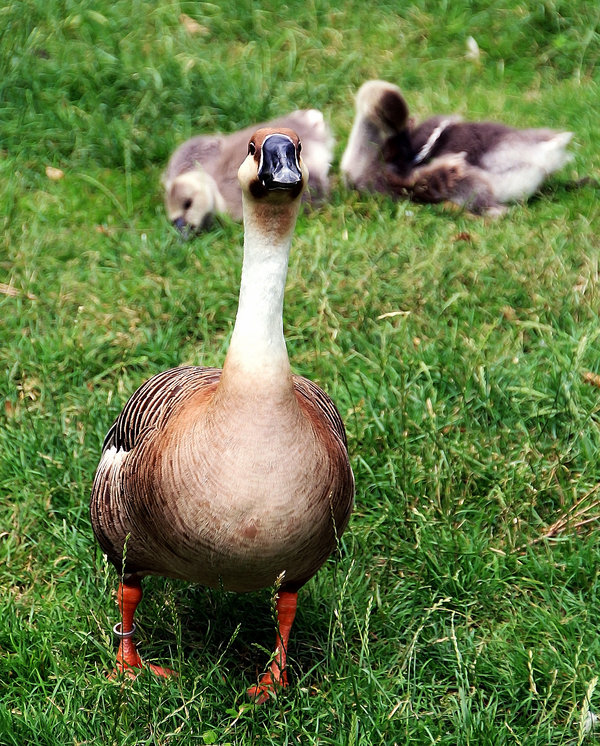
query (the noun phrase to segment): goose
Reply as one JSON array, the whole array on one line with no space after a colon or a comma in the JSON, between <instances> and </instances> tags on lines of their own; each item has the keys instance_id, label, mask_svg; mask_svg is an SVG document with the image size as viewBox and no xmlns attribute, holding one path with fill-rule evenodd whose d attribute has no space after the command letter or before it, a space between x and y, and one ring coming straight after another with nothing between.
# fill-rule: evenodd
<instances>
[{"instance_id":1,"label":"goose","mask_svg":"<svg viewBox=\"0 0 600 746\"><path fill-rule=\"evenodd\" d=\"M248 154L238 171L244 206L244 247L238 311L222 369L188 366L166 370L149 379L130 398L106 435L93 484L90 505L92 528L100 546L121 577L117 598L122 618L114 629L120 640L115 671L134 677L143 664L134 641L134 614L142 596L141 578L156 574L241 593L276 586L277 633L274 656L268 669L247 692L257 702L263 702L287 684L286 655L299 589L314 575L336 547L350 517L354 498L354 483L343 422L331 398L314 383L291 372L283 331L282 312L289 251L308 171L300 156L301 144L296 132L281 127L260 129L249 139ZM168 676L171 670L152 665L148 666L158 676Z\"/></svg>"},{"instance_id":2,"label":"goose","mask_svg":"<svg viewBox=\"0 0 600 746\"><path fill-rule=\"evenodd\" d=\"M195 136L178 147L171 157L163 177L166 211L169 219L178 230L186 235L209 228L216 213L227 213L236 221L242 220L242 193L236 177L238 167L244 158L247 144L253 132L260 128L290 128L297 132L303 144L303 159L310 173L310 189L316 199L324 197L328 190L328 172L333 156L333 138L321 112L315 109L295 111L266 123L254 125L228 135L217 134Z\"/></svg>"},{"instance_id":3,"label":"goose","mask_svg":"<svg viewBox=\"0 0 600 746\"><path fill-rule=\"evenodd\" d=\"M451 201L479 214L498 215L504 212L506 203L527 199L538 189L546 177L568 163L573 157L565 150L574 133L545 128L535 129L516 129L497 122L463 122L457 115L435 116L416 126L409 117L408 107L398 87L386 81L372 80L363 83L356 96L356 114L346 148L341 161L341 171L346 185L361 191L375 191L425 202Z\"/></svg>"}]
</instances>

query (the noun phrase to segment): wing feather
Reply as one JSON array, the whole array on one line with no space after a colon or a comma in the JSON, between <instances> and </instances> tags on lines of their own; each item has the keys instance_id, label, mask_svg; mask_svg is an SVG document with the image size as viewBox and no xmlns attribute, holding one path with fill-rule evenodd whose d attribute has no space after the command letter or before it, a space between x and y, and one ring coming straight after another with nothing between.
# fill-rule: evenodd
<instances>
[{"instance_id":1,"label":"wing feather","mask_svg":"<svg viewBox=\"0 0 600 746\"><path fill-rule=\"evenodd\" d=\"M218 381L221 374L221 369L190 366L185 366L164 371L147 380L130 398L108 432L103 445L103 453L110 448L127 451L132 450L148 430L160 428L179 406L193 396L201 389Z\"/></svg>"},{"instance_id":2,"label":"wing feather","mask_svg":"<svg viewBox=\"0 0 600 746\"><path fill-rule=\"evenodd\" d=\"M316 384L309 379L294 375L293 380L294 386L297 394L307 401L313 404L325 418L333 431L341 441L347 450L347 438L345 428L342 419L336 406L332 399Z\"/></svg>"}]
</instances>

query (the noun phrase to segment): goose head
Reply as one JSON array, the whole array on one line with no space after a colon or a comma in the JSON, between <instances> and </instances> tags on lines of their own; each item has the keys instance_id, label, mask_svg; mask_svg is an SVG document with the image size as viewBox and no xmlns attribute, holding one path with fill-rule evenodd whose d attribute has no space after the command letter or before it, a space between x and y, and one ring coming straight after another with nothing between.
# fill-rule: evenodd
<instances>
[{"instance_id":1,"label":"goose head","mask_svg":"<svg viewBox=\"0 0 600 746\"><path fill-rule=\"evenodd\" d=\"M408 108L399 88L394 84L381 80L371 80L364 83L358 91L355 101L357 116L371 122L382 136L388 137L406 129L409 124L409 115Z\"/></svg>"},{"instance_id":2,"label":"goose head","mask_svg":"<svg viewBox=\"0 0 600 746\"><path fill-rule=\"evenodd\" d=\"M242 191L245 215L253 210L252 205L260 206L262 212L269 212L269 208L283 208L294 205L294 220L299 207L300 198L308 182L308 170L300 155L302 147L299 137L293 130L285 128L261 128L249 139L247 156L238 170L238 178Z\"/></svg>"},{"instance_id":3,"label":"goose head","mask_svg":"<svg viewBox=\"0 0 600 746\"><path fill-rule=\"evenodd\" d=\"M167 186L165 199L167 215L172 224L184 235L193 232L198 232L210 227L214 214L221 209L218 200L218 188L210 175L199 167L181 174L173 179Z\"/></svg>"}]
</instances>

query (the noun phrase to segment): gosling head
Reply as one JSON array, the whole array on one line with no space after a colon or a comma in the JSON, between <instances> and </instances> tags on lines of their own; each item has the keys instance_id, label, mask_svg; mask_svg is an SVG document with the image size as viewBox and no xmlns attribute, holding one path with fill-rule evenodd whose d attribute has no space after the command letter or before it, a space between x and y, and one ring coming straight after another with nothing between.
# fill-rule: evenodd
<instances>
[{"instance_id":1,"label":"gosling head","mask_svg":"<svg viewBox=\"0 0 600 746\"><path fill-rule=\"evenodd\" d=\"M285 128L260 128L250 139L248 145L248 154L238 170L238 179L241 186L245 205L249 198L262 204L285 205L297 203L308 182L308 170L300 155L302 146L298 136L293 130Z\"/></svg>"},{"instance_id":2,"label":"gosling head","mask_svg":"<svg viewBox=\"0 0 600 746\"><path fill-rule=\"evenodd\" d=\"M213 179L204 171L200 169L194 169L179 175L166 184L165 201L168 218L177 229L184 235L204 230L210 227L217 208L215 193L216 186Z\"/></svg>"},{"instance_id":3,"label":"gosling head","mask_svg":"<svg viewBox=\"0 0 600 746\"><path fill-rule=\"evenodd\" d=\"M395 85L386 81L378 80L369 80L362 85L356 95L356 111L359 116L371 121L381 135L389 137L405 129L409 123L409 113L408 108L399 88Z\"/></svg>"}]
</instances>

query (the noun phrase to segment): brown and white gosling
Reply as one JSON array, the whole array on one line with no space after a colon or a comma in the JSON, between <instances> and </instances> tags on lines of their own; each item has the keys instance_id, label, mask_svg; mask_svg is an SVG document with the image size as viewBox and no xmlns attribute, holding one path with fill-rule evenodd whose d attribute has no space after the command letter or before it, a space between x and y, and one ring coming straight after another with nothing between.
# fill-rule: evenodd
<instances>
[{"instance_id":1,"label":"brown and white gosling","mask_svg":"<svg viewBox=\"0 0 600 746\"><path fill-rule=\"evenodd\" d=\"M433 117L416 126L410 118L408 107L398 87L386 81L372 80L363 84L356 95L356 113L349 139L341 161L341 169L346 185L362 191L376 191L424 202L450 201L463 206L475 213L497 215L505 211L504 204L529 198L540 186L546 177L569 162L572 157L566 150L573 133L548 129L516 129L496 122L463 122L455 115Z\"/></svg>"},{"instance_id":2,"label":"brown and white gosling","mask_svg":"<svg viewBox=\"0 0 600 746\"><path fill-rule=\"evenodd\" d=\"M335 548L348 522L353 504L354 480L348 457L345 429L333 401L316 384L291 372L283 331L282 315L289 251L308 171L300 156L301 142L293 130L259 129L249 140L248 153L238 172L244 203L244 251L238 312L223 368L181 367L162 372L147 381L132 395L106 436L91 495L91 522L98 542L122 578L117 596L122 618L115 631L120 639L116 669L133 677L143 665L134 642L134 612L142 597L141 580L145 575L161 575L242 593L278 585L276 650L269 669L247 693L259 703L287 684L286 653L299 590L317 571ZM171 671L150 665L155 674L168 675Z\"/></svg>"},{"instance_id":3,"label":"brown and white gosling","mask_svg":"<svg viewBox=\"0 0 600 746\"><path fill-rule=\"evenodd\" d=\"M295 111L266 123L254 125L228 135L218 134L196 136L186 141L175 150L168 164L163 180L165 191L165 205L169 220L185 235L209 228L216 213L227 213L235 220L242 220L242 193L237 178L237 170L245 155L248 141L253 133L260 128L289 128L297 133L303 145L303 159L310 173L310 185L311 198L320 199L326 196L329 187L328 174L333 155L333 138L321 112L315 109Z\"/></svg>"}]
</instances>

